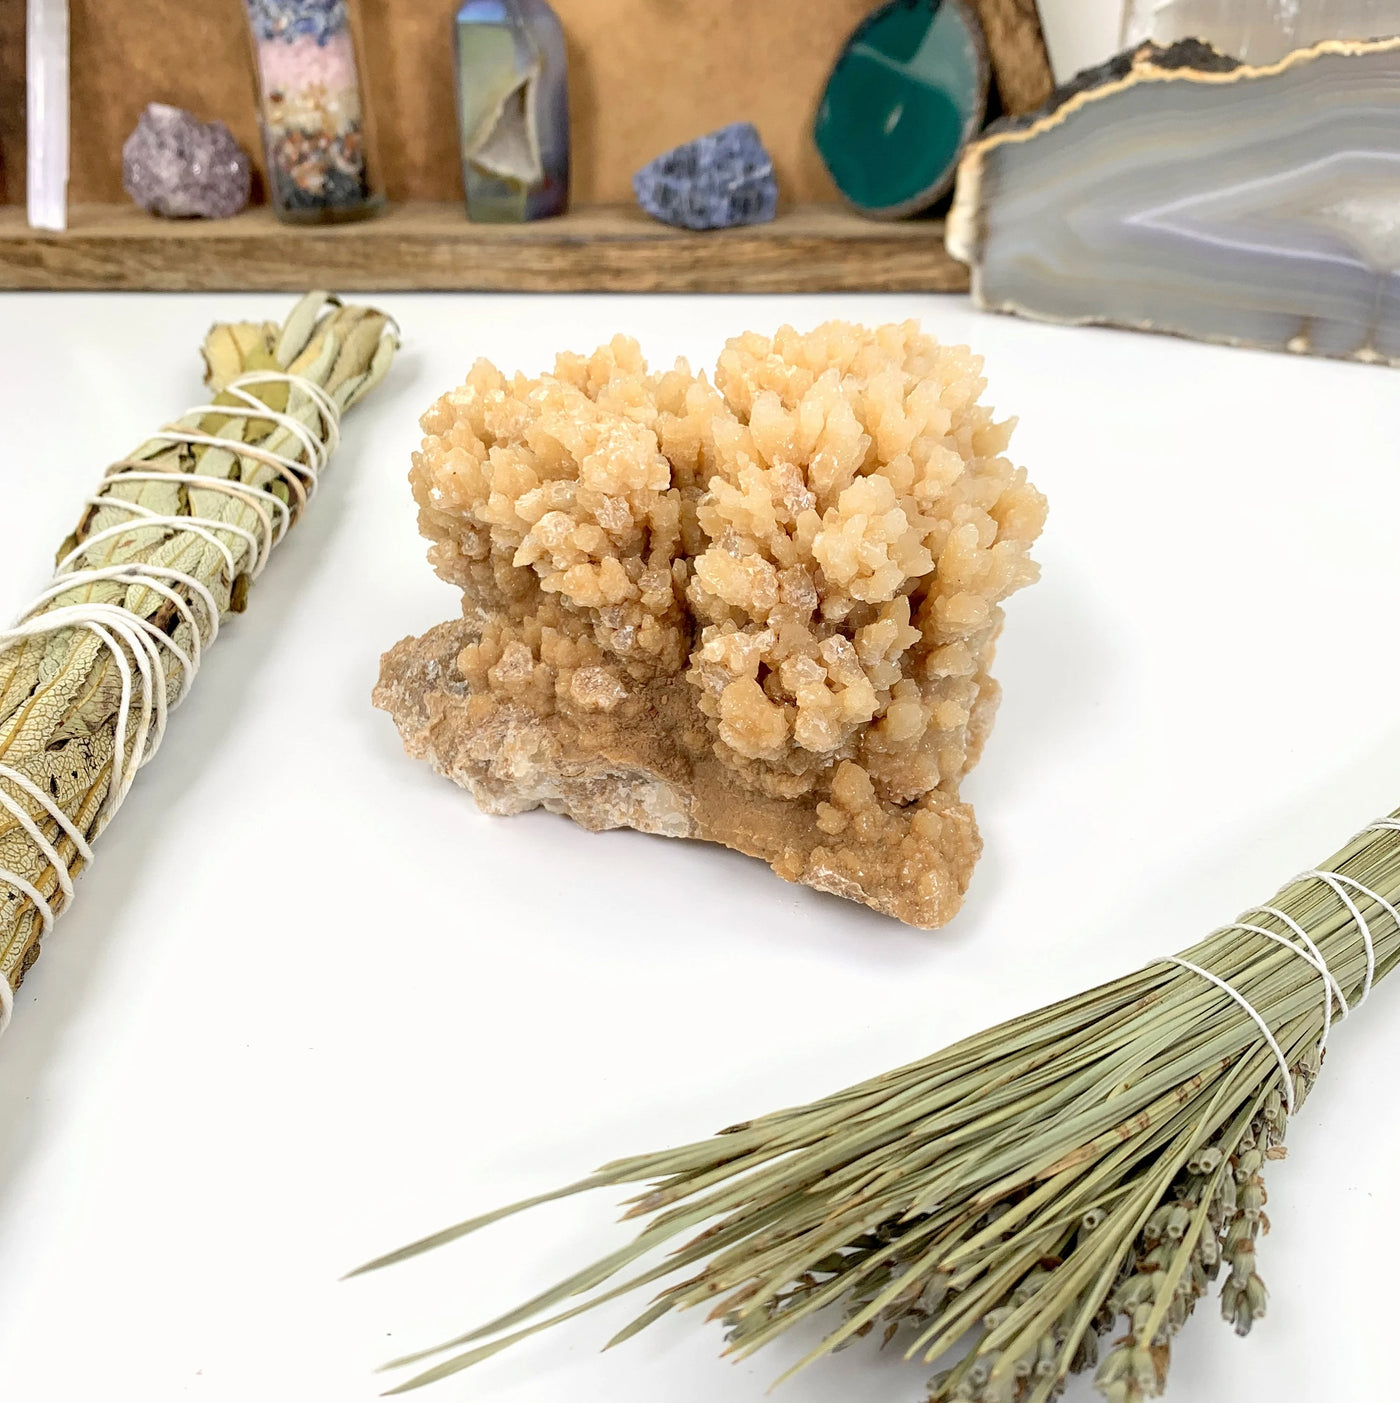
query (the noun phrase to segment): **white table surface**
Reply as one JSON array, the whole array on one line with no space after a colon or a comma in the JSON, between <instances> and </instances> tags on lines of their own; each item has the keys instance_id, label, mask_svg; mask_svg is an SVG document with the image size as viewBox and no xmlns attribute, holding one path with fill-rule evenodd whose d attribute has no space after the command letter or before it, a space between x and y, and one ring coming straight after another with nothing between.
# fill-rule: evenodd
<instances>
[{"instance_id":1,"label":"white table surface","mask_svg":"<svg viewBox=\"0 0 1400 1403\"><path fill-rule=\"evenodd\" d=\"M709 298L387 296L408 340L390 379L352 415L322 495L229 625L22 991L0 1055L0 1388L15 1402L370 1400L383 1359L478 1322L621 1239L606 1195L571 1201L384 1275L341 1284L340 1272L417 1234L567 1179L615 1155L669 1144L831 1090L1190 942L1400 801L1400 670L1394 607L1400 596L1400 397L1393 371L984 317L959 298L900 296ZM420 411L483 354L514 370L627 330L660 362L681 353L707 365L733 331L829 318L910 318L986 354L992 403L1023 418L1012 447L1052 502L1040 585L1013 600L998 667L1006 698L985 759L967 786L987 842L964 913L944 933L924 934L777 879L761 864L720 849L625 833L593 836L554 816L482 817L465 794L403 755L391 721L368 704L381 650L455 612L457 595L427 568L404 477ZM1199 1403L1390 1396L1400 1223L1399 987L1386 988L1337 1036L1321 1085L1293 1128L1290 1159L1270 1169L1269 1317L1242 1343L1204 1306L1178 1342L1170 1398ZM283 313L281 296L8 295L0 299L0 598L13 613L37 591L102 468L199 395L197 346L211 319ZM501 1403L757 1403L797 1342L738 1367L720 1361L717 1327L671 1320L605 1357L595 1349L628 1315L624 1303L422 1395ZM921 1369L858 1346L784 1387L791 1403L921 1399Z\"/></svg>"}]
</instances>

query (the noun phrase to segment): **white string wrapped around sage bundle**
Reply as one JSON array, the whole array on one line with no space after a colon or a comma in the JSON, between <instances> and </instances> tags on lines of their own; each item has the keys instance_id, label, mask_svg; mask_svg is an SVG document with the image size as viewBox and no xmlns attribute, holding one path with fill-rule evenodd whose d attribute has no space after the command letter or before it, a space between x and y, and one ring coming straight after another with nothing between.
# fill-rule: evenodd
<instances>
[{"instance_id":1,"label":"white string wrapped around sage bundle","mask_svg":"<svg viewBox=\"0 0 1400 1403\"><path fill-rule=\"evenodd\" d=\"M224 323L211 328L203 348L212 402L190 410L110 468L73 536L60 548L55 578L9 630L0 631L0 1032L10 1023L15 990L74 893L73 879L92 859L92 842L121 807L137 771L159 748L170 709L183 699L224 616L244 609L248 587L305 508L338 441L340 416L383 378L397 346L397 327L385 315L313 292L299 300L284 323Z\"/></svg>"},{"instance_id":2,"label":"white string wrapped around sage bundle","mask_svg":"<svg viewBox=\"0 0 1400 1403\"><path fill-rule=\"evenodd\" d=\"M928 1058L813 1103L741 1123L706 1141L611 1163L580 1182L459 1224L366 1265L365 1272L440 1246L526 1208L598 1187L643 1183L624 1216L650 1220L633 1242L494 1321L388 1367L448 1356L391 1391L403 1392L462 1370L539 1331L644 1285L666 1282L649 1307L609 1343L616 1344L672 1310L700 1305L726 1325L730 1355L744 1357L827 1306L845 1317L791 1372L874 1331L926 1365L968 1349L928 1382L929 1403L1050 1403L1072 1374L1094 1368L1097 1389L1113 1403L1159 1397L1166 1387L1171 1341L1223 1268L1222 1313L1241 1335L1265 1312L1266 1294L1256 1268L1256 1239L1266 1227L1262 1165L1283 1156L1285 1124L1317 1079L1334 1018L1348 1016L1400 960L1400 812L1369 825L1328 861L1185 952L962 1041ZM613 1286L617 1274L664 1245L666 1259ZM1127 1330L1101 1355L1100 1342L1126 1318Z\"/></svg>"}]
</instances>

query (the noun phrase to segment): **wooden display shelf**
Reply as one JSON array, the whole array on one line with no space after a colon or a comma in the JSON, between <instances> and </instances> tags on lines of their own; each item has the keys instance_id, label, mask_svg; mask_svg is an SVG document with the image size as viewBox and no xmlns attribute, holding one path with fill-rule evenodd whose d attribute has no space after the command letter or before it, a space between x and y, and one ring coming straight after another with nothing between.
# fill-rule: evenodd
<instances>
[{"instance_id":1,"label":"wooden display shelf","mask_svg":"<svg viewBox=\"0 0 1400 1403\"><path fill-rule=\"evenodd\" d=\"M0 207L0 289L300 290L317 285L347 291L404 290L714 292L887 291L961 291L967 287L966 270L945 252L941 221L875 222L831 205L788 207L770 224L702 233L667 228L627 205L581 207L560 218L522 225L475 225L467 222L460 204L413 202L392 206L376 219L339 226L287 226L262 207L221 221L171 221L152 217L131 206L95 205L73 207L68 231L56 233L31 230L20 207Z\"/></svg>"}]
</instances>

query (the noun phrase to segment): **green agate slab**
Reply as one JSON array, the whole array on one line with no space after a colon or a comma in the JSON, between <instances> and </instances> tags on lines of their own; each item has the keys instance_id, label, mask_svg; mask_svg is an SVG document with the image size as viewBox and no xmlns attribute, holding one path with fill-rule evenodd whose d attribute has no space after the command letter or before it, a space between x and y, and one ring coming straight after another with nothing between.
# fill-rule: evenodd
<instances>
[{"instance_id":1,"label":"green agate slab","mask_svg":"<svg viewBox=\"0 0 1400 1403\"><path fill-rule=\"evenodd\" d=\"M988 94L988 61L979 21L961 0L892 0L864 19L845 44L828 79L814 123L816 146L839 192L858 210L874 218L899 218L924 210L950 188L961 152L982 126Z\"/></svg>"}]
</instances>

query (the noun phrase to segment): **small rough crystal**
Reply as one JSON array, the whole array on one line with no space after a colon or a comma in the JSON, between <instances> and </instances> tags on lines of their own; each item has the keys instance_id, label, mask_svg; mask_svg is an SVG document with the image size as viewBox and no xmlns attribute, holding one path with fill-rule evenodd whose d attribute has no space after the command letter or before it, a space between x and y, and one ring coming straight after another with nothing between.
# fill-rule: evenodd
<instances>
[{"instance_id":1,"label":"small rough crystal","mask_svg":"<svg viewBox=\"0 0 1400 1403\"><path fill-rule=\"evenodd\" d=\"M1164 46L1186 38L1199 38L1218 50L1253 66L1274 63L1292 51L1328 39L1372 39L1400 33L1400 0L1124 0L1122 42L1126 49L1148 39Z\"/></svg>"},{"instance_id":2,"label":"small rough crystal","mask_svg":"<svg viewBox=\"0 0 1400 1403\"><path fill-rule=\"evenodd\" d=\"M160 216L222 218L238 213L249 201L251 182L250 161L224 122L203 122L184 110L167 104L149 103L123 147L123 186L132 199L145 210Z\"/></svg>"},{"instance_id":3,"label":"small rough crystal","mask_svg":"<svg viewBox=\"0 0 1400 1403\"><path fill-rule=\"evenodd\" d=\"M697 230L731 227L771 221L776 213L778 190L771 159L755 127L749 123L734 123L664 152L635 173L632 186L641 208L666 224Z\"/></svg>"},{"instance_id":4,"label":"small rough crystal","mask_svg":"<svg viewBox=\"0 0 1400 1403\"><path fill-rule=\"evenodd\" d=\"M871 330L834 321L803 335L789 328L731 339L711 380L680 361L671 371L649 371L636 343L620 336L590 356L560 355L552 375L506 377L485 361L427 412L410 476L434 568L463 591L463 616L395 646L383 659L375 703L393 714L407 749L470 790L484 811L508 815L543 806L595 830L628 826L651 833L716 841L767 861L781 877L864 903L915 926L940 927L957 912L981 846L974 817L958 790L990 731L999 691L988 673L1006 596L1037 578L1029 550L1044 522L1044 499L1004 454L1012 426L979 402L982 363L965 348L940 345L911 322Z\"/></svg>"}]
</instances>

